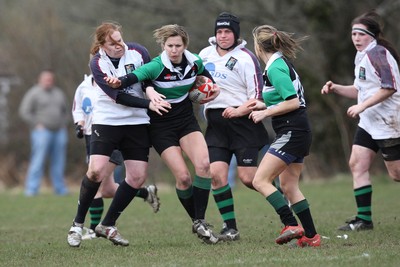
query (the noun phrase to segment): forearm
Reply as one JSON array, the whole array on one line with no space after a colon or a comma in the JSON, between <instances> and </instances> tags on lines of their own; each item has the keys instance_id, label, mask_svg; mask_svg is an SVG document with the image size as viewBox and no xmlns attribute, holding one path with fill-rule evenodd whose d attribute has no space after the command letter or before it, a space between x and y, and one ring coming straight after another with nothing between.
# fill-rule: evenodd
<instances>
[{"instance_id":1,"label":"forearm","mask_svg":"<svg viewBox=\"0 0 400 267\"><path fill-rule=\"evenodd\" d=\"M240 106L236 108L238 115L239 116L243 116L249 114L252 110L247 107L251 104L251 103L255 101L255 99L250 99L244 103Z\"/></svg>"},{"instance_id":2,"label":"forearm","mask_svg":"<svg viewBox=\"0 0 400 267\"><path fill-rule=\"evenodd\" d=\"M359 103L363 108L364 110L381 102L385 100L395 93L396 91L393 89L383 89L381 88L373 95L372 96L361 103Z\"/></svg>"},{"instance_id":3,"label":"forearm","mask_svg":"<svg viewBox=\"0 0 400 267\"><path fill-rule=\"evenodd\" d=\"M282 102L277 105L270 107L268 107L266 111L269 117L277 116L285 114L295 110L299 108L300 104L300 103L297 97L289 100L286 100Z\"/></svg>"},{"instance_id":4,"label":"forearm","mask_svg":"<svg viewBox=\"0 0 400 267\"><path fill-rule=\"evenodd\" d=\"M333 84L331 88L333 92L339 95L349 98L356 99L358 94L358 92L355 86L353 85L347 85Z\"/></svg>"},{"instance_id":5,"label":"forearm","mask_svg":"<svg viewBox=\"0 0 400 267\"><path fill-rule=\"evenodd\" d=\"M198 75L201 75L206 77L212 80L215 85L215 82L212 76L208 71L208 70L204 68L203 72L202 73L198 73Z\"/></svg>"},{"instance_id":6,"label":"forearm","mask_svg":"<svg viewBox=\"0 0 400 267\"><path fill-rule=\"evenodd\" d=\"M121 82L121 86L117 89L122 89L132 85L138 82L139 82L138 78L135 74L131 73L118 78Z\"/></svg>"},{"instance_id":7,"label":"forearm","mask_svg":"<svg viewBox=\"0 0 400 267\"><path fill-rule=\"evenodd\" d=\"M142 98L136 97L122 92L118 94L116 98L116 103L119 104L131 107L142 108L149 108L150 100L149 100Z\"/></svg>"}]
</instances>

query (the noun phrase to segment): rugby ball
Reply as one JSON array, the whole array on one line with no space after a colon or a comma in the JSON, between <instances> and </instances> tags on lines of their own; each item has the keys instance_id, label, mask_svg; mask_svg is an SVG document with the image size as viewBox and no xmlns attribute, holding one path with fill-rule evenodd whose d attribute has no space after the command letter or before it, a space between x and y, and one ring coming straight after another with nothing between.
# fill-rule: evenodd
<instances>
[{"instance_id":1,"label":"rugby ball","mask_svg":"<svg viewBox=\"0 0 400 267\"><path fill-rule=\"evenodd\" d=\"M207 77L203 76L197 76L195 82L189 92L189 97L192 102L197 103L198 103L203 99L211 95L212 93L213 84L212 80Z\"/></svg>"}]
</instances>

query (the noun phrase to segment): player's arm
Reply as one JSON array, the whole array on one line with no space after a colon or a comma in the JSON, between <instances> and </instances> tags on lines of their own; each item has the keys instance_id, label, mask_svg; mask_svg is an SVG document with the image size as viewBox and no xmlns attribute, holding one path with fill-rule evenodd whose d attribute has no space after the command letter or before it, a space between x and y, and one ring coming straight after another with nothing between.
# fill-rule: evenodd
<instances>
[{"instance_id":1,"label":"player's arm","mask_svg":"<svg viewBox=\"0 0 400 267\"><path fill-rule=\"evenodd\" d=\"M349 117L355 118L361 113L368 108L382 102L392 96L396 91L395 89L388 89L380 88L376 93L364 101L348 108L347 113Z\"/></svg>"},{"instance_id":2,"label":"player's arm","mask_svg":"<svg viewBox=\"0 0 400 267\"><path fill-rule=\"evenodd\" d=\"M213 87L211 90L212 93L207 97L201 100L200 103L200 104L204 104L213 100L218 96L220 92L220 88L217 85L212 76L205 67L204 69L203 67L203 71L198 73L198 75L201 75L206 77L213 81Z\"/></svg>"},{"instance_id":3,"label":"player's arm","mask_svg":"<svg viewBox=\"0 0 400 267\"><path fill-rule=\"evenodd\" d=\"M204 76L210 79L214 84L216 83L212 76L206 68L203 68L203 71L198 73L198 75Z\"/></svg>"},{"instance_id":4,"label":"player's arm","mask_svg":"<svg viewBox=\"0 0 400 267\"><path fill-rule=\"evenodd\" d=\"M358 92L355 86L353 85L342 85L331 82L333 81L328 81L323 87L321 90L321 94L324 94L335 93L342 96L353 99L356 99L358 95Z\"/></svg>"}]
</instances>

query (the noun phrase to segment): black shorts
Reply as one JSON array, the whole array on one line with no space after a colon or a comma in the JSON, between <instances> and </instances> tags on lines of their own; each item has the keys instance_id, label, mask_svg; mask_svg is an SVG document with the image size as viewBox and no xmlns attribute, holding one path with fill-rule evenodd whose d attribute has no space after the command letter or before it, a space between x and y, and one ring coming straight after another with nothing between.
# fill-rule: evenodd
<instances>
[{"instance_id":1,"label":"black shorts","mask_svg":"<svg viewBox=\"0 0 400 267\"><path fill-rule=\"evenodd\" d=\"M234 154L237 160L237 165L239 166L250 167L257 166L258 162L259 153L259 149L250 147L246 148L239 149L232 151L224 148L216 147L209 147L210 163L212 163L218 161L226 162L229 166L233 153Z\"/></svg>"},{"instance_id":2,"label":"black shorts","mask_svg":"<svg viewBox=\"0 0 400 267\"><path fill-rule=\"evenodd\" d=\"M102 155L111 156L116 148L121 152L123 159L128 160L136 160L148 162L149 154L150 142L148 129L148 125L144 124L138 125L127 125L115 126L94 124L92 127L92 132L90 146L90 155Z\"/></svg>"},{"instance_id":3,"label":"black shorts","mask_svg":"<svg viewBox=\"0 0 400 267\"><path fill-rule=\"evenodd\" d=\"M116 165L122 165L124 163L124 159L121 152L118 150L114 150L111 155L109 160L110 162L115 164Z\"/></svg>"},{"instance_id":4,"label":"black shorts","mask_svg":"<svg viewBox=\"0 0 400 267\"><path fill-rule=\"evenodd\" d=\"M286 153L292 156L290 160L291 161L295 160L298 161L300 160L309 154L311 144L312 140L312 135L311 131L288 131L286 132L282 132L278 133L269 148L268 152L274 151L279 154L283 155Z\"/></svg>"},{"instance_id":5,"label":"black shorts","mask_svg":"<svg viewBox=\"0 0 400 267\"><path fill-rule=\"evenodd\" d=\"M181 138L191 133L196 131L201 132L201 129L195 116L191 105L191 101L188 105L187 101L183 101L183 103L173 104L170 112L166 115L164 119L160 117L154 120L154 114L151 115L150 135L151 143L154 148L159 155L166 149L172 146L180 146L179 142Z\"/></svg>"},{"instance_id":6,"label":"black shorts","mask_svg":"<svg viewBox=\"0 0 400 267\"><path fill-rule=\"evenodd\" d=\"M376 153L380 150L383 158L386 161L391 161L400 160L400 138L385 139L379 140L374 140L371 135L362 128L358 127L353 140L353 144L368 148L372 150Z\"/></svg>"},{"instance_id":7,"label":"black shorts","mask_svg":"<svg viewBox=\"0 0 400 267\"><path fill-rule=\"evenodd\" d=\"M262 123L255 123L246 116L235 118L227 119L222 116L224 109L210 109L206 111L207 125L205 136L206 141L209 148L215 147L222 148L232 151L238 151L245 148L255 148L258 150L268 144L269 139L267 131Z\"/></svg>"},{"instance_id":8,"label":"black shorts","mask_svg":"<svg viewBox=\"0 0 400 267\"><path fill-rule=\"evenodd\" d=\"M109 161L115 164L116 165L122 165L124 161L124 160L120 151L118 150L114 150L111 155ZM86 163L89 163L90 151L90 141L91 135L85 135L86 153Z\"/></svg>"}]
</instances>

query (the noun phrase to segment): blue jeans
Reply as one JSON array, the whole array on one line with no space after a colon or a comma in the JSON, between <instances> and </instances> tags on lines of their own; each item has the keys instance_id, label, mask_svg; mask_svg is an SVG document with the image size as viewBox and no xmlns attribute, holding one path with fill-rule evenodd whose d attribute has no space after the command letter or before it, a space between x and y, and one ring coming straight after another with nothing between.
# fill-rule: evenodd
<instances>
[{"instance_id":1,"label":"blue jeans","mask_svg":"<svg viewBox=\"0 0 400 267\"><path fill-rule=\"evenodd\" d=\"M27 175L25 185L25 194L28 196L33 196L38 194L40 187L42 178L44 174L44 169L47 158L49 161L50 175L55 194L60 195L64 195L68 193L68 190L65 185L64 180L64 175L66 156L66 147L68 140L67 132L65 128L60 129L56 131L52 131L44 128L40 128L31 130L31 155L30 164Z\"/></svg>"}]
</instances>

